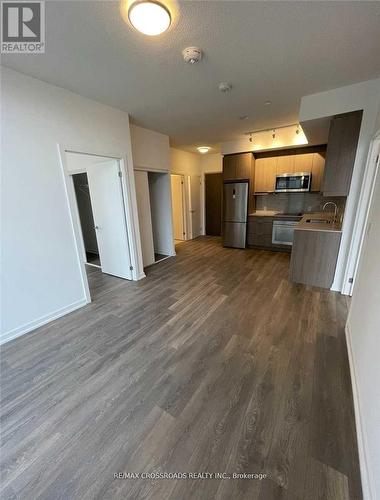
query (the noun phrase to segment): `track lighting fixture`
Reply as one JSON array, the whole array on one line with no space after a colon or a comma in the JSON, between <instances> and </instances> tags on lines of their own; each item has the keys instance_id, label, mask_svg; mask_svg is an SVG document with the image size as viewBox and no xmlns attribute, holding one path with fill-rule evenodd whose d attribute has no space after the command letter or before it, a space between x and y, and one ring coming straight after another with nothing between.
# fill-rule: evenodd
<instances>
[{"instance_id":1,"label":"track lighting fixture","mask_svg":"<svg viewBox=\"0 0 380 500\"><path fill-rule=\"evenodd\" d=\"M254 150L277 148L287 146L301 145L308 144L308 141L303 131L302 126L298 123L294 123L287 125L280 125L274 128L251 130L245 132L244 135L247 136L250 143L254 143ZM279 137L277 135L278 131L280 131ZM252 141L254 137L255 141Z\"/></svg>"}]
</instances>

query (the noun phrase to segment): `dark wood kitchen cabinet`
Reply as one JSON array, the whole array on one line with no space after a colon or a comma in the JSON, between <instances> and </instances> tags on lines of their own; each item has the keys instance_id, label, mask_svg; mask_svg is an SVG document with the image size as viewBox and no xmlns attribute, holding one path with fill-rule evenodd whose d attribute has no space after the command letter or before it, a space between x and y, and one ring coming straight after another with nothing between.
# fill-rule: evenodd
<instances>
[{"instance_id":1,"label":"dark wood kitchen cabinet","mask_svg":"<svg viewBox=\"0 0 380 500\"><path fill-rule=\"evenodd\" d=\"M313 153L312 163L311 170L312 176L311 183L311 187L310 192L320 192L324 174L325 162L325 152L321 151L322 152L317 152Z\"/></svg>"},{"instance_id":2,"label":"dark wood kitchen cabinet","mask_svg":"<svg viewBox=\"0 0 380 500\"><path fill-rule=\"evenodd\" d=\"M361 124L362 118L362 111L356 111L335 116L331 121L328 140L322 190L324 196L348 196L356 153Z\"/></svg>"},{"instance_id":3,"label":"dark wood kitchen cabinet","mask_svg":"<svg viewBox=\"0 0 380 500\"><path fill-rule=\"evenodd\" d=\"M227 155L223 157L223 181L242 180L247 180L251 179L252 173L252 165L253 157L252 153L244 153L240 154Z\"/></svg>"},{"instance_id":4,"label":"dark wood kitchen cabinet","mask_svg":"<svg viewBox=\"0 0 380 500\"><path fill-rule=\"evenodd\" d=\"M246 153L237 155L236 168L236 178L240 180L244 180L249 179L251 178L252 166L252 161L253 157L252 153Z\"/></svg>"},{"instance_id":5,"label":"dark wood kitchen cabinet","mask_svg":"<svg viewBox=\"0 0 380 500\"><path fill-rule=\"evenodd\" d=\"M267 248L272 248L272 237L273 217L266 216L262 217L257 216L253 216L248 218L247 238L247 242L248 246Z\"/></svg>"},{"instance_id":6,"label":"dark wood kitchen cabinet","mask_svg":"<svg viewBox=\"0 0 380 500\"><path fill-rule=\"evenodd\" d=\"M290 252L292 247L285 245L274 245L272 242L272 237L273 223L274 217L268 216L248 216L247 239L247 243L248 247L260 248L268 250L277 251L281 251Z\"/></svg>"},{"instance_id":7,"label":"dark wood kitchen cabinet","mask_svg":"<svg viewBox=\"0 0 380 500\"><path fill-rule=\"evenodd\" d=\"M236 178L236 164L235 155L228 155L223 157L223 181L228 181L235 180Z\"/></svg>"},{"instance_id":8,"label":"dark wood kitchen cabinet","mask_svg":"<svg viewBox=\"0 0 380 500\"><path fill-rule=\"evenodd\" d=\"M341 237L341 232L315 230L295 230L293 244L290 267L290 281L323 288L331 288L334 278Z\"/></svg>"}]
</instances>

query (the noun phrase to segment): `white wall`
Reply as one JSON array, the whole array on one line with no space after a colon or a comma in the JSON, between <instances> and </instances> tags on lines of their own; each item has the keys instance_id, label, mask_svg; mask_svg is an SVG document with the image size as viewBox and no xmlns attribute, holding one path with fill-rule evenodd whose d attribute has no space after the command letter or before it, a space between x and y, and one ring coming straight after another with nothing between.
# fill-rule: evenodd
<instances>
[{"instance_id":1,"label":"white wall","mask_svg":"<svg viewBox=\"0 0 380 500\"><path fill-rule=\"evenodd\" d=\"M138 208L141 243L144 267L152 264L155 262L153 237L152 224L151 211L149 190L148 175L147 171L140 171L136 170L134 173L135 177L136 195Z\"/></svg>"},{"instance_id":2,"label":"white wall","mask_svg":"<svg viewBox=\"0 0 380 500\"><path fill-rule=\"evenodd\" d=\"M201 171L201 155L199 154L189 152L180 150L174 148L170 148L170 168L171 172L176 174L191 175L200 175Z\"/></svg>"},{"instance_id":3,"label":"white wall","mask_svg":"<svg viewBox=\"0 0 380 500\"><path fill-rule=\"evenodd\" d=\"M377 176L368 222L366 235L361 256L347 324L347 335L349 351L351 355L351 368L356 404L356 412L363 483L366 500L380 498L380 170Z\"/></svg>"},{"instance_id":4,"label":"white wall","mask_svg":"<svg viewBox=\"0 0 380 500\"><path fill-rule=\"evenodd\" d=\"M187 188L186 205L185 209L186 213L186 224L187 228L191 228L191 215L189 211L191 194L190 191L190 181L189 176L200 176L201 181L200 192L200 210L199 214L200 220L198 224L200 225L202 234L205 234L205 230L204 183L204 174L208 172L222 172L222 166L223 156L219 153L208 153L203 155L171 148L170 152L171 156L171 172L186 175L185 183Z\"/></svg>"},{"instance_id":5,"label":"white wall","mask_svg":"<svg viewBox=\"0 0 380 500\"><path fill-rule=\"evenodd\" d=\"M170 168L170 159L169 136L137 126L131 124L130 128L131 134L132 147L134 166L135 169L150 170L163 170L168 171Z\"/></svg>"},{"instance_id":6,"label":"white wall","mask_svg":"<svg viewBox=\"0 0 380 500\"><path fill-rule=\"evenodd\" d=\"M84 304L85 293L80 276L80 264L75 245L58 152L58 143L75 150L125 156L128 166L132 167L131 147L128 114L2 67L2 277L2 341L16 336ZM132 179L133 189L129 201L137 219L137 207L134 192L134 179ZM135 241L137 240L138 228L133 227Z\"/></svg>"},{"instance_id":7,"label":"white wall","mask_svg":"<svg viewBox=\"0 0 380 500\"><path fill-rule=\"evenodd\" d=\"M186 239L192 238L192 215L190 211L191 207L191 177L201 175L201 155L198 153L192 153L174 148L170 148L170 168L172 174L180 174L184 176L184 194L185 192L184 201L184 228L186 235ZM200 206L198 208L198 213L202 213L202 202L200 202ZM172 217L175 217L174 212Z\"/></svg>"},{"instance_id":8,"label":"white wall","mask_svg":"<svg viewBox=\"0 0 380 500\"><path fill-rule=\"evenodd\" d=\"M204 175L204 173L209 173L222 172L223 166L223 156L219 153L215 153L211 154L210 153L203 155L201 158L201 171Z\"/></svg>"},{"instance_id":9,"label":"white wall","mask_svg":"<svg viewBox=\"0 0 380 500\"><path fill-rule=\"evenodd\" d=\"M376 132L380 131L380 106L379 104L379 109L377 115L375 126L375 132Z\"/></svg>"},{"instance_id":10,"label":"white wall","mask_svg":"<svg viewBox=\"0 0 380 500\"><path fill-rule=\"evenodd\" d=\"M363 117L349 195L346 205L344 221L342 231L342 238L334 281L332 289L349 293L350 287L348 279L353 276L356 262L354 258L348 261L351 239L360 236L353 233L357 206L361 188L368 150L370 141L372 137L380 101L380 79L375 79L321 93L303 97L301 101L300 118L301 123L351 111L363 109Z\"/></svg>"}]
</instances>

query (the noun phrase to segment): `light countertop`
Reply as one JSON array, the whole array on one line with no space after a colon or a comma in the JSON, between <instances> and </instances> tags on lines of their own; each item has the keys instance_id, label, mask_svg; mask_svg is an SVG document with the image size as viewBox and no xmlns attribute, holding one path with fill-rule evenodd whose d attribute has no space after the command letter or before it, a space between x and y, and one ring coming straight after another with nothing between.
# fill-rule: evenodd
<instances>
[{"instance_id":1,"label":"light countertop","mask_svg":"<svg viewBox=\"0 0 380 500\"><path fill-rule=\"evenodd\" d=\"M299 220L301 219L303 215L283 213L282 212L265 210L258 210L249 214L249 217L256 217L254 216L261 217L265 217L265 216L269 217L282 218L286 218L295 220Z\"/></svg>"},{"instance_id":2,"label":"light countertop","mask_svg":"<svg viewBox=\"0 0 380 500\"><path fill-rule=\"evenodd\" d=\"M267 216L272 217L277 214L278 214L278 211L277 211L258 210L257 211L250 213L249 216Z\"/></svg>"},{"instance_id":3,"label":"light countertop","mask_svg":"<svg viewBox=\"0 0 380 500\"><path fill-rule=\"evenodd\" d=\"M301 220L294 228L296 230L316 231L333 232L341 232L342 224L339 222L333 222L329 223L319 222L321 223L316 222L312 223L306 221L310 220L314 220L318 219L325 220L330 220L333 215L330 213L325 213L322 212L318 213L308 213L303 216Z\"/></svg>"}]
</instances>

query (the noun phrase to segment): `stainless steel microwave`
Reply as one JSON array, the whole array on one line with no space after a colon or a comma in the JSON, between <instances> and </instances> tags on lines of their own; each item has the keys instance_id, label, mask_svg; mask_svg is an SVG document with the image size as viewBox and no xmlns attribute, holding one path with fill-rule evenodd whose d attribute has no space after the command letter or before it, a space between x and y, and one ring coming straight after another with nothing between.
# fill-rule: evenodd
<instances>
[{"instance_id":1,"label":"stainless steel microwave","mask_svg":"<svg viewBox=\"0 0 380 500\"><path fill-rule=\"evenodd\" d=\"M300 172L296 173L277 175L276 177L275 192L306 192L310 191L311 183L311 172Z\"/></svg>"}]
</instances>

